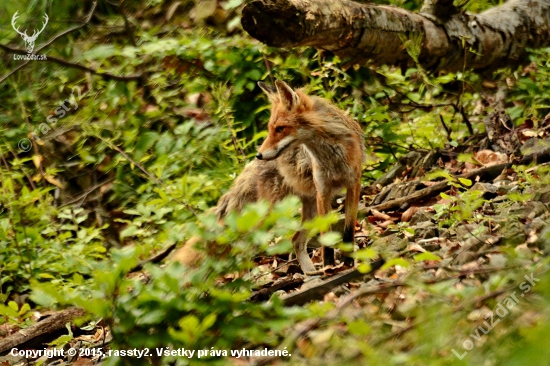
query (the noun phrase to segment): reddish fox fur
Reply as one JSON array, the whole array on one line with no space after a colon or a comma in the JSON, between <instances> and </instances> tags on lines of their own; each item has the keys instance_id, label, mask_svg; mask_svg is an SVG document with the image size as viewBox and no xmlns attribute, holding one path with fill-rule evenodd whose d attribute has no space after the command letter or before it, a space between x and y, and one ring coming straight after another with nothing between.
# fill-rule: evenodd
<instances>
[{"instance_id":1,"label":"reddish fox fur","mask_svg":"<svg viewBox=\"0 0 550 366\"><path fill-rule=\"evenodd\" d=\"M272 102L272 110L268 128L269 134L259 150L256 160L247 165L226 194L221 197L215 210L219 220L232 210L240 211L247 203L263 199L275 203L290 194L298 195L302 201L302 222L313 219L318 213L323 215L329 212L331 208L330 203L333 195L346 188L344 242L353 243L360 191L360 181L362 166L365 157L363 133L359 125L343 112L324 99L306 95L300 90L294 90L282 81L276 81L276 88L260 82L259 86L264 90ZM300 231L293 237L293 245L301 267L306 274L318 273L308 255L306 244L307 236L305 231ZM198 239L192 238L174 255L173 259L190 266L197 265L203 256L193 248ZM323 252L324 265L334 264L333 249L324 247Z\"/></svg>"},{"instance_id":2,"label":"reddish fox fur","mask_svg":"<svg viewBox=\"0 0 550 366\"><path fill-rule=\"evenodd\" d=\"M359 124L325 99L306 95L300 90L294 90L285 83L277 80L274 88L260 81L259 85L272 101L271 117L268 126L268 136L257 153L257 159L270 161L276 159L278 171L289 188L303 199L302 220L311 219L315 214L326 215L331 209L330 203L333 196L346 187L344 241L353 244L360 192L360 182L362 167L365 157L364 136ZM303 239L305 232L300 232L295 236L294 247L301 266L305 273L316 273L315 268L307 253L306 243ZM332 248L323 247L323 265L334 265L334 253ZM293 154L285 154L287 150L292 150Z\"/></svg>"}]
</instances>

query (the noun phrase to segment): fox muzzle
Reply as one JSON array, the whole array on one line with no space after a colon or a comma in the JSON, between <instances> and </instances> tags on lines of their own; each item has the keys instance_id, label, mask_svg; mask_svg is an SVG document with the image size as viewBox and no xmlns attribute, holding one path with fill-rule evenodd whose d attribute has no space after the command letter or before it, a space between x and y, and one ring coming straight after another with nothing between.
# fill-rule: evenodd
<instances>
[{"instance_id":1,"label":"fox muzzle","mask_svg":"<svg viewBox=\"0 0 550 366\"><path fill-rule=\"evenodd\" d=\"M291 136L287 136L278 143L276 147L266 150L258 152L256 158L260 160L272 160L277 158L280 154L282 152L296 141L295 137ZM262 148L259 149L262 150Z\"/></svg>"}]
</instances>

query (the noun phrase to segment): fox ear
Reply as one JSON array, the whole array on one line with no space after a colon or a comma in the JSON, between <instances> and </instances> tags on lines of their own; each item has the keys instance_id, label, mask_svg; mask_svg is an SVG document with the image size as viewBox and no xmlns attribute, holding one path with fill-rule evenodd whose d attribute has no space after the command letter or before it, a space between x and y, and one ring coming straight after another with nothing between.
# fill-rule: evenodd
<instances>
[{"instance_id":1,"label":"fox ear","mask_svg":"<svg viewBox=\"0 0 550 366\"><path fill-rule=\"evenodd\" d=\"M267 95L270 98L277 93L277 89L273 86L265 83L259 80L258 85Z\"/></svg>"},{"instance_id":2,"label":"fox ear","mask_svg":"<svg viewBox=\"0 0 550 366\"><path fill-rule=\"evenodd\" d=\"M300 104L300 98L296 92L289 86L284 82L276 79L275 83L281 102L286 105L287 109L291 111L297 108Z\"/></svg>"}]
</instances>

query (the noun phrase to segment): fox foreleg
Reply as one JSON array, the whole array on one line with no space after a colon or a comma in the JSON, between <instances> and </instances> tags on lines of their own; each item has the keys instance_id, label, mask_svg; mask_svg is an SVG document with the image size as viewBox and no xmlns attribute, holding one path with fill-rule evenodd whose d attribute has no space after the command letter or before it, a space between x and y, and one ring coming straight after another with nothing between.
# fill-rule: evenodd
<instances>
[{"instance_id":1,"label":"fox foreleg","mask_svg":"<svg viewBox=\"0 0 550 366\"><path fill-rule=\"evenodd\" d=\"M292 240L294 249L301 268L306 275L313 275L318 273L312 261L307 252L307 231L304 228L295 234ZM306 197L302 197L302 218L301 222L303 223L312 219L317 215L317 210L314 199Z\"/></svg>"},{"instance_id":2,"label":"fox foreleg","mask_svg":"<svg viewBox=\"0 0 550 366\"><path fill-rule=\"evenodd\" d=\"M330 201L331 199L331 195L321 191L320 192L318 188L318 192L316 197L317 201L317 210L319 215L324 215L328 214L331 210L331 205ZM322 246L322 250L323 266L331 266L335 264L334 253L334 248L325 246ZM329 232L333 228L329 227ZM320 234L323 235L323 233Z\"/></svg>"}]
</instances>

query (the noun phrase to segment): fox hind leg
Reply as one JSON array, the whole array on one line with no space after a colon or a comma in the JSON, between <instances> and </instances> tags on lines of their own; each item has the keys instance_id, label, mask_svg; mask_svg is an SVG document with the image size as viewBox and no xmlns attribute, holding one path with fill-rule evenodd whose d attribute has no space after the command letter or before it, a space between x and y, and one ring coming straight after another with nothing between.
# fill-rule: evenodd
<instances>
[{"instance_id":1,"label":"fox hind leg","mask_svg":"<svg viewBox=\"0 0 550 366\"><path fill-rule=\"evenodd\" d=\"M354 187L347 188L345 204L345 222L343 236L343 243L349 243L355 245L354 237L356 220L357 220L358 206L359 203L361 186L359 181ZM342 259L345 264L349 266L354 266L354 260L353 258L342 253Z\"/></svg>"}]
</instances>

